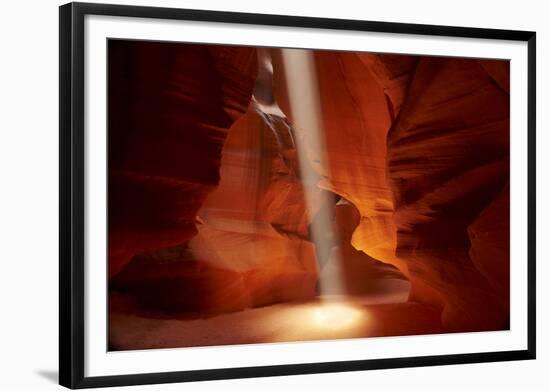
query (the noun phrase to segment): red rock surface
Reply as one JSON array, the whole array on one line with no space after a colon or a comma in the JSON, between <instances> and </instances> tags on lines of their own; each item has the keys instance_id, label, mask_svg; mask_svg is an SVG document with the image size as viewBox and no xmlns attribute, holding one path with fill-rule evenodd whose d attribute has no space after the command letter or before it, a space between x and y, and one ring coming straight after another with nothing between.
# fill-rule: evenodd
<instances>
[{"instance_id":1,"label":"red rock surface","mask_svg":"<svg viewBox=\"0 0 550 391\"><path fill-rule=\"evenodd\" d=\"M347 293L357 295L382 294L408 297L426 332L490 330L509 327L509 64L503 61L319 51L314 54L326 149L326 163L310 162L320 182L304 188L297 159L298 151L289 146L282 153L273 134L251 100L255 85L257 62L255 49L231 47L110 41L109 126L109 286L145 311L145 318L158 315L180 317L184 312L208 316L281 302L311 300L316 294L319 251L311 238L311 225L326 199L344 197L337 205L328 203L337 238L329 260L340 258ZM280 50L273 50L273 96L291 125L293 120ZM387 306L392 323L372 335L408 335L412 324ZM305 191L312 195L313 207L308 213ZM133 305L115 305L116 311L132 311ZM434 314L440 314L442 324L433 321ZM357 335L371 335L364 329Z\"/></svg>"},{"instance_id":2,"label":"red rock surface","mask_svg":"<svg viewBox=\"0 0 550 391\"><path fill-rule=\"evenodd\" d=\"M198 236L189 243L195 254L204 254L211 264L242 273L244 286L249 295L251 307L285 301L310 299L314 297L317 278L317 267L313 246L308 237L303 191L298 177L285 170L276 151L276 143L274 137L255 111L251 108L230 130L224 147L220 170L221 180L217 188L207 198L198 213L201 223Z\"/></svg>"},{"instance_id":3,"label":"red rock surface","mask_svg":"<svg viewBox=\"0 0 550 391\"><path fill-rule=\"evenodd\" d=\"M307 239L307 222L300 180L295 176L282 175L274 140L252 108L243 116L250 101L255 73L255 51L248 49L175 45L163 49L157 44L125 43L118 46L114 42L111 76L110 163L110 288L131 295L143 306L165 311L217 313L291 300L311 299L316 295L317 271L312 245ZM125 75L129 63L139 65L131 67L136 77Z\"/></svg>"},{"instance_id":4,"label":"red rock surface","mask_svg":"<svg viewBox=\"0 0 550 391\"><path fill-rule=\"evenodd\" d=\"M185 242L196 234L195 223L196 214L207 195L219 183L219 165L223 143L229 128L240 114L246 111L255 77L256 62L254 49L208 45L189 45L111 40L109 44L109 253L109 275L113 276L135 255L148 251L156 250Z\"/></svg>"},{"instance_id":5,"label":"red rock surface","mask_svg":"<svg viewBox=\"0 0 550 391\"><path fill-rule=\"evenodd\" d=\"M345 243L340 243L338 251L346 251L345 256L339 256L345 266L344 275L349 293L363 293L386 284L386 288L395 282L392 278L403 281L404 277L397 269L407 274L407 264L395 256L396 232L393 217L393 206L392 193L386 178L386 136L391 124L391 117L383 89L358 53L317 51L315 55L316 69L319 91L319 100L324 132L325 155L328 160L327 164L315 165L320 178L319 187L341 196L353 205L352 210L357 210L360 216L357 222L350 216L348 221L335 222L336 231ZM287 91L280 53L274 56L275 72L275 91L278 102L292 121L293 114L288 102ZM387 274L392 269L388 263L395 266L393 278ZM402 292L404 288L400 282L397 290ZM350 233L345 232L352 227Z\"/></svg>"},{"instance_id":6,"label":"red rock surface","mask_svg":"<svg viewBox=\"0 0 550 391\"><path fill-rule=\"evenodd\" d=\"M386 137L391 124L391 117L383 90L370 70L356 53L342 52L317 52L316 57L321 107L326 135L326 144L329 163L329 169L324 186L347 199L359 210L361 217L359 225L353 234L352 243L355 248L378 260L391 263L406 272L406 265L395 257L396 238L393 217L393 201L391 189L387 180L386 147Z\"/></svg>"},{"instance_id":7,"label":"red rock surface","mask_svg":"<svg viewBox=\"0 0 550 391\"><path fill-rule=\"evenodd\" d=\"M507 327L509 314L508 302L509 272L509 225L507 192L495 199L507 184L509 176L509 64L505 61L425 57L336 52L315 52L329 165L324 186L351 201L360 211L361 223L353 235L352 245L374 258L395 265L413 281L413 294L411 299L442 308L444 324L451 330L487 329ZM284 90L281 86L280 101L285 101ZM487 216L496 220L493 226Z\"/></svg>"},{"instance_id":8,"label":"red rock surface","mask_svg":"<svg viewBox=\"0 0 550 391\"><path fill-rule=\"evenodd\" d=\"M481 225L474 224L509 181L509 95L494 78L477 60L423 57L418 62L411 80L407 86L406 97L388 135L388 171L394 198L394 218L397 228L397 255L406 261L411 275L435 290L444 303L443 322L449 329L468 330L507 327L509 316L506 299L496 294L489 281L497 276L484 276L489 268L479 269L475 266L489 262L482 260L489 253L476 252L477 262L472 262L469 253L470 247L469 226L473 225L472 232L476 232ZM507 235L487 236L483 246L506 248L509 239ZM490 262L501 264L503 269L508 268L508 255L505 251ZM507 216L508 203L500 202L500 211ZM500 67L506 69L508 63L500 62ZM505 227L510 224L506 220L499 222ZM506 286L506 281L499 281L500 286ZM499 273L501 278L506 278L506 273ZM422 300L422 294L415 299Z\"/></svg>"}]
</instances>

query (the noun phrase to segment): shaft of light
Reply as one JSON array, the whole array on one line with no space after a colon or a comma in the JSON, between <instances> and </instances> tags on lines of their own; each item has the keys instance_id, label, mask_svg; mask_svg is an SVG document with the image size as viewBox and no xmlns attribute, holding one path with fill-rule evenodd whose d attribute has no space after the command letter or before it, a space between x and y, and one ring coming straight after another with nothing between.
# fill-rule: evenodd
<instances>
[{"instance_id":1,"label":"shaft of light","mask_svg":"<svg viewBox=\"0 0 550 391\"><path fill-rule=\"evenodd\" d=\"M319 189L318 185L321 173L328 176L329 169L328 160L326 155L325 136L323 125L321 107L319 99L318 83L313 52L309 50L289 49L282 49L282 55L291 112L296 133L296 144L308 214L311 220L315 212L315 193ZM334 223L329 213L330 208L321 206L320 211L311 225L311 233L317 249L330 252L337 242L337 233L334 228ZM332 251L330 258L331 266L331 273L320 273L320 283L321 297L328 292L332 294L344 294L340 260L337 256L337 252ZM330 201L322 198L321 203ZM327 236L333 239L327 241ZM328 230L332 231L327 235Z\"/></svg>"}]
</instances>

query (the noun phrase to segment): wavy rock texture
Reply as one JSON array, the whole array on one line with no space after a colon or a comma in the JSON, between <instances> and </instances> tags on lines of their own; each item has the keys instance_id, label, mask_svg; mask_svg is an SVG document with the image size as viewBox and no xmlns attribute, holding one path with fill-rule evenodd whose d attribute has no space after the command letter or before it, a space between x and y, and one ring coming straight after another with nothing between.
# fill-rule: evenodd
<instances>
[{"instance_id":1,"label":"wavy rock texture","mask_svg":"<svg viewBox=\"0 0 550 391\"><path fill-rule=\"evenodd\" d=\"M509 202L506 187L509 176L509 66L506 61L455 59L361 53L321 52L315 54L329 161L324 187L350 200L360 212L361 222L353 234L352 245L373 258L397 266L412 282L411 299L443 309L443 323L450 330L495 329L507 327L509 314ZM279 100L285 108L285 88L279 84Z\"/></svg>"},{"instance_id":2,"label":"wavy rock texture","mask_svg":"<svg viewBox=\"0 0 550 391\"><path fill-rule=\"evenodd\" d=\"M228 130L237 118L246 111L255 77L256 61L254 49L247 48L122 41L110 41L109 84L109 275L118 277L110 285L138 292L139 284L130 286L121 272L134 256L184 243L197 234L196 223L197 212L207 196L219 183L219 168L222 148ZM163 281L142 274L141 280L159 284ZM126 274L136 275L130 269Z\"/></svg>"},{"instance_id":3,"label":"wavy rock texture","mask_svg":"<svg viewBox=\"0 0 550 391\"><path fill-rule=\"evenodd\" d=\"M461 330L498 328L507 326L509 317L506 298L496 294L489 281L504 291L506 272L499 273L499 277L485 275L490 269L488 265L498 263L504 269L508 268L509 261L507 253L500 253L498 259L487 260L491 247L506 248L507 235L487 234L483 244L476 243L474 250L476 262L472 262L469 253L471 243L467 228L471 226L471 236L483 230L485 216L500 212L506 217L508 206L505 200L491 205L496 196L503 191L509 180L509 94L502 87L508 64L504 62L492 63L493 71L489 73L483 63L474 60L422 57L418 61L407 87L400 110L388 134L388 171L394 198L394 218L397 229L397 255L406 261L411 275L435 290L444 304L443 323L450 329ZM493 229L504 232L508 220L501 220ZM416 299L423 300L422 294Z\"/></svg>"},{"instance_id":4,"label":"wavy rock texture","mask_svg":"<svg viewBox=\"0 0 550 391\"><path fill-rule=\"evenodd\" d=\"M341 262L347 292L354 295L380 295L390 302L410 301L426 332L503 329L509 321L509 63L498 61L319 51L315 53L320 105L326 140L326 162L308 161L317 171L319 182L303 186L295 148L280 149L275 135L251 98L258 85L256 49L111 41L110 76L109 161L109 271L111 288L136 302L125 309L136 312L134 304L147 309L144 318L185 312L206 316L283 302L312 299L317 293L318 261L323 255L311 238L311 225L328 198L337 238L324 273L329 273L338 258ZM273 95L282 113L292 122L281 52L273 49ZM399 315L397 305L391 316L394 334L404 334L410 322ZM308 214L304 191L312 193L313 204ZM442 324L433 324L436 313L441 313ZM116 309L126 306L114 298ZM380 330L376 335L394 335Z\"/></svg>"},{"instance_id":5,"label":"wavy rock texture","mask_svg":"<svg viewBox=\"0 0 550 391\"><path fill-rule=\"evenodd\" d=\"M387 269L388 262L407 274L407 264L395 256L396 240L396 233L393 217L393 204L392 193L386 177L386 136L391 124L391 117L384 91L360 55L356 53L319 51L315 55L319 88L319 94L326 149L327 164L316 165L320 179L319 187L343 197L358 209L360 216L359 225L353 225L352 246L362 254L362 262L347 264L348 273L357 272L364 280L362 289L355 282L353 290L362 291L373 284L372 276ZM280 55L274 55L275 68L274 87L277 100L292 122L292 111L289 105ZM315 156L316 152L312 151L311 155ZM338 230L345 229L341 225Z\"/></svg>"},{"instance_id":6,"label":"wavy rock texture","mask_svg":"<svg viewBox=\"0 0 550 391\"><path fill-rule=\"evenodd\" d=\"M251 109L231 127L223 149L218 186L206 197L197 213L196 235L178 248L157 251L144 256L135 257L127 267L113 279L112 285L116 290L130 292L143 306L169 311L190 311L204 315L235 311L247 308L288 301L311 299L316 295L317 269L313 245L308 237L303 191L298 178L282 169L273 137L256 112Z\"/></svg>"},{"instance_id":7,"label":"wavy rock texture","mask_svg":"<svg viewBox=\"0 0 550 391\"><path fill-rule=\"evenodd\" d=\"M199 234L190 244L196 254L203 254L213 263L241 272L250 298L250 306L256 306L285 301L310 299L314 297L317 278L317 266L313 246L308 237L303 189L298 178L285 167L277 152L276 140L259 115L252 108L232 127L224 148L220 172L222 179L217 189L209 195L198 214L203 224L199 226Z\"/></svg>"},{"instance_id":8,"label":"wavy rock texture","mask_svg":"<svg viewBox=\"0 0 550 391\"><path fill-rule=\"evenodd\" d=\"M205 314L225 312L283 301L312 298L316 295L317 271L312 245L307 239L308 222L304 212L303 192L298 178L284 171L274 147L274 141L253 109L247 112L255 77L256 50L210 46L169 45L146 43L114 43L112 47L110 105L110 214L109 272L111 289L133 296L141 306L164 311L190 311Z\"/></svg>"},{"instance_id":9,"label":"wavy rock texture","mask_svg":"<svg viewBox=\"0 0 550 391\"><path fill-rule=\"evenodd\" d=\"M361 216L360 223L353 235L352 243L356 249L361 250L372 257L385 262L390 262L406 272L406 265L394 256L395 250L395 228L392 216L393 212L392 193L386 178L386 137L391 121L384 94L373 75L356 53L317 52L316 57L322 112L326 135L327 152L329 164L325 186L344 197L357 207Z\"/></svg>"}]
</instances>

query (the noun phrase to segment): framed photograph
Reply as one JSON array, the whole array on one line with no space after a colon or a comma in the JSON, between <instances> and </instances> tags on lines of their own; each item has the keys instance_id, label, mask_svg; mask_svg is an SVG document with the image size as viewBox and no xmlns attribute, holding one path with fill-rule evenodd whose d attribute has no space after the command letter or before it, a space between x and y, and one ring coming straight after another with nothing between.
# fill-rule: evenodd
<instances>
[{"instance_id":1,"label":"framed photograph","mask_svg":"<svg viewBox=\"0 0 550 391\"><path fill-rule=\"evenodd\" d=\"M535 359L535 32L82 3L60 6L60 384L70 388L98 387L530 359Z\"/></svg>"}]
</instances>

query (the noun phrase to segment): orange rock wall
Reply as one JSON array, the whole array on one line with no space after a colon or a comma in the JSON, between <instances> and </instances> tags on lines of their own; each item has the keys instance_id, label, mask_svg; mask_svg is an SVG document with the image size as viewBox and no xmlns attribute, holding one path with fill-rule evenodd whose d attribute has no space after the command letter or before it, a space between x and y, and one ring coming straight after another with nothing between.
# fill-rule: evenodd
<instances>
[{"instance_id":1,"label":"orange rock wall","mask_svg":"<svg viewBox=\"0 0 550 391\"><path fill-rule=\"evenodd\" d=\"M428 57L422 57L418 62L404 94L405 98L388 134L388 172L394 199L394 219L397 229L397 255L406 261L411 275L436 291L444 303L443 323L450 328L460 330L507 327L509 316L506 296L498 295L494 288L498 286L501 292L506 291L509 260L506 250L509 238L505 233L509 226L506 193L502 193L509 180L509 93L502 87L508 67L508 62L492 63L492 72L488 72L485 65L476 60ZM495 214L497 207L502 216L494 226L486 229L482 245L478 236L473 250L474 262L470 256L471 236L483 230L485 215ZM485 249L495 247L503 249L498 255ZM496 263L503 271L492 275ZM495 200L502 192L501 201ZM423 300L422 293L415 298Z\"/></svg>"},{"instance_id":2,"label":"orange rock wall","mask_svg":"<svg viewBox=\"0 0 550 391\"><path fill-rule=\"evenodd\" d=\"M308 229L314 216L308 215L300 175L281 161L275 138L250 102L256 75L255 49L213 46L119 42L110 43L109 132L109 269L112 289L132 294L140 303L165 311L216 313L315 296L318 273L315 251ZM332 193L344 197L348 205L335 207L335 224L343 241L337 247L346 259L346 280L355 292L365 292L391 278L403 290L404 273L412 284L410 299L440 310L447 331L507 328L509 315L509 63L501 61L318 51L315 58L327 158L318 186L311 191L320 198ZM273 50L273 91L280 108L293 123L280 51ZM296 152L286 151L288 160L296 159Z\"/></svg>"},{"instance_id":3,"label":"orange rock wall","mask_svg":"<svg viewBox=\"0 0 550 391\"><path fill-rule=\"evenodd\" d=\"M185 242L196 234L195 219L197 211L208 194L219 183L219 164L224 140L231 125L247 108L255 78L255 50L246 48L124 41L112 40L109 44L109 138L108 142L109 180L109 276L116 275L136 254L160 249Z\"/></svg>"}]
</instances>

